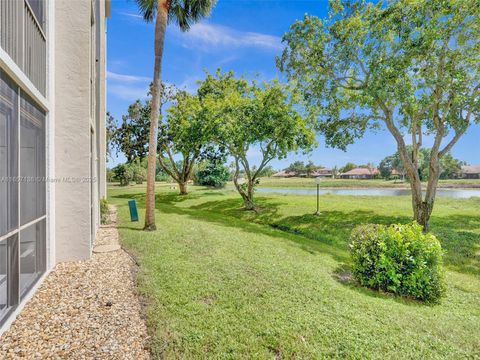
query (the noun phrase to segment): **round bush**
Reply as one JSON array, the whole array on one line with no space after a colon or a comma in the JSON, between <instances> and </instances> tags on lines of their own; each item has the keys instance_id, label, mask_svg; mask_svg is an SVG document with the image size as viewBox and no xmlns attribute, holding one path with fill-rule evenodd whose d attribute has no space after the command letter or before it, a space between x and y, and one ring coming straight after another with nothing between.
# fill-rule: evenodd
<instances>
[{"instance_id":1,"label":"round bush","mask_svg":"<svg viewBox=\"0 0 480 360\"><path fill-rule=\"evenodd\" d=\"M369 224L357 227L352 231L350 247L353 264L353 275L361 285L429 302L438 302L445 291L442 252L441 245L433 234L423 234L421 226L415 222L411 224L403 225L398 224L389 226Z\"/></svg>"},{"instance_id":2,"label":"round bush","mask_svg":"<svg viewBox=\"0 0 480 360\"><path fill-rule=\"evenodd\" d=\"M229 169L222 163L214 161L209 161L204 167L197 171L195 175L195 184L203 186L209 186L217 188L223 188L228 180L229 178Z\"/></svg>"}]
</instances>

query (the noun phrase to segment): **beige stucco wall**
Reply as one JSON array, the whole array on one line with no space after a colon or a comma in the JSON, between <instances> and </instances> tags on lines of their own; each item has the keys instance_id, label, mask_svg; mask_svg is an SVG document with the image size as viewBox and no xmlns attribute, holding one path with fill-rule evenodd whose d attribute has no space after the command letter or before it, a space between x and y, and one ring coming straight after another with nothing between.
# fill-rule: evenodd
<instances>
[{"instance_id":1,"label":"beige stucco wall","mask_svg":"<svg viewBox=\"0 0 480 360\"><path fill-rule=\"evenodd\" d=\"M95 100L91 102L91 71L96 69L95 58L90 51L97 46L91 46L92 35L91 31L92 9L96 9L96 3L89 0L58 0L54 2L55 8L55 161L55 175L57 179L68 178L74 181L60 181L55 184L55 248L56 262L85 259L91 256L92 232L91 201L93 197L93 226L98 226L98 201L100 189L104 188L104 182L99 177L102 155L105 151L104 138L98 130L101 120L97 119L100 111L90 110L98 101L99 109L104 108L105 97L94 90ZM92 129L94 138L93 143L94 147L93 156L95 160L94 173L91 174L90 150ZM92 189L90 182L80 180L89 178L92 174L97 180ZM99 74L100 78L97 84L105 81L105 70ZM98 60L104 62L104 47ZM101 23L101 19L96 16L95 26ZM94 36L92 41L98 41L98 36Z\"/></svg>"},{"instance_id":2,"label":"beige stucco wall","mask_svg":"<svg viewBox=\"0 0 480 360\"><path fill-rule=\"evenodd\" d=\"M97 66L97 114L98 150L99 168L97 176L98 176L98 181L99 199L103 198L107 196L106 179L106 167L107 163L106 150L106 30L106 3L98 0L97 5L97 39L96 37L98 57Z\"/></svg>"}]
</instances>

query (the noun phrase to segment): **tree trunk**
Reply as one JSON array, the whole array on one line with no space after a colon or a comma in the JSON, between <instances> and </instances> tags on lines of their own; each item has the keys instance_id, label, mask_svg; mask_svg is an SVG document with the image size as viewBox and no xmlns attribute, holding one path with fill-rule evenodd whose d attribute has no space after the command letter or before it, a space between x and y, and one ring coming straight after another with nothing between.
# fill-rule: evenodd
<instances>
[{"instance_id":1,"label":"tree trunk","mask_svg":"<svg viewBox=\"0 0 480 360\"><path fill-rule=\"evenodd\" d=\"M244 199L244 206L246 210L255 210L255 204L253 203L253 199L246 197Z\"/></svg>"},{"instance_id":2,"label":"tree trunk","mask_svg":"<svg viewBox=\"0 0 480 360\"><path fill-rule=\"evenodd\" d=\"M247 191L245 191L242 187L237 181L238 179L234 177L234 184L237 190L241 196L244 202L244 206L246 210L255 210L255 205L253 201L253 185L249 183L247 183Z\"/></svg>"},{"instance_id":3,"label":"tree trunk","mask_svg":"<svg viewBox=\"0 0 480 360\"><path fill-rule=\"evenodd\" d=\"M386 111L387 120L386 125L396 140L397 144L397 148L404 166L404 171L409 179L412 195L412 206L414 214L414 219L422 226L425 233L429 231L429 222L433 207L439 175L439 162L438 151L431 153L430 166L430 171L425 200L423 198L421 181L418 170L418 151L414 154L409 154L401 133L394 125L391 116L391 112ZM438 146L435 148L438 150Z\"/></svg>"},{"instance_id":4,"label":"tree trunk","mask_svg":"<svg viewBox=\"0 0 480 360\"><path fill-rule=\"evenodd\" d=\"M426 192L424 201L422 203L422 209L418 217L417 222L423 226L424 233L428 232L430 228L430 224L429 222L431 214L433 210L436 193L437 188L440 175L440 163L439 159L438 152L433 152L431 155L428 180Z\"/></svg>"},{"instance_id":5,"label":"tree trunk","mask_svg":"<svg viewBox=\"0 0 480 360\"><path fill-rule=\"evenodd\" d=\"M430 230L430 217L433 209L434 203L434 199L419 199L413 196L413 200L414 220L423 227L423 232L426 233Z\"/></svg>"},{"instance_id":6,"label":"tree trunk","mask_svg":"<svg viewBox=\"0 0 480 360\"><path fill-rule=\"evenodd\" d=\"M247 191L245 194L245 196L242 196L244 201L244 205L246 210L255 210L255 205L253 201L254 187L254 180L250 180L247 184Z\"/></svg>"},{"instance_id":7,"label":"tree trunk","mask_svg":"<svg viewBox=\"0 0 480 360\"><path fill-rule=\"evenodd\" d=\"M187 182L178 182L179 187L180 191L181 196L182 195L186 195L188 194L187 187Z\"/></svg>"},{"instance_id":8,"label":"tree trunk","mask_svg":"<svg viewBox=\"0 0 480 360\"><path fill-rule=\"evenodd\" d=\"M169 4L168 0L159 0L155 28L155 43L154 41L155 51L154 76L151 92L152 92L151 113L150 123L148 163L147 178L146 208L145 219L145 223L144 230L152 231L156 230L155 219L155 186L156 164L158 129L158 122L160 115L160 103L161 79L162 61L166 28L168 19Z\"/></svg>"},{"instance_id":9,"label":"tree trunk","mask_svg":"<svg viewBox=\"0 0 480 360\"><path fill-rule=\"evenodd\" d=\"M424 234L430 230L430 217L432 213L440 174L439 159L436 154L432 154L430 163L427 187L424 199L422 194L421 181L418 175L416 176L409 176L410 180L410 185L412 193L412 203L414 215L414 220L423 227Z\"/></svg>"},{"instance_id":10,"label":"tree trunk","mask_svg":"<svg viewBox=\"0 0 480 360\"><path fill-rule=\"evenodd\" d=\"M238 157L235 157L235 172L233 176L233 181L235 186L237 190L241 196L244 202L244 206L246 210L255 210L255 206L253 201L254 183L255 179L252 179L250 175L249 169L245 169L248 179L246 192L242 185L238 183L238 177L240 172L239 159Z\"/></svg>"}]
</instances>

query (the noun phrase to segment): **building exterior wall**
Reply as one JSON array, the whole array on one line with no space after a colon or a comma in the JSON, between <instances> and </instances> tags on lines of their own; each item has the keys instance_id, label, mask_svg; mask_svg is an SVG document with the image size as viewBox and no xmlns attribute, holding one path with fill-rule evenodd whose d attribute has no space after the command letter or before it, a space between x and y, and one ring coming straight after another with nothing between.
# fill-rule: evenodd
<instances>
[{"instance_id":1,"label":"building exterior wall","mask_svg":"<svg viewBox=\"0 0 480 360\"><path fill-rule=\"evenodd\" d=\"M106 198L107 194L107 183L106 178L107 160L106 119L106 60L107 56L106 51L107 46L106 41L107 23L105 19L109 14L109 3L105 2L97 1L97 37L96 41L97 47L97 80L96 84L97 94L97 104L96 108L98 151L98 183L99 199Z\"/></svg>"},{"instance_id":2,"label":"building exterior wall","mask_svg":"<svg viewBox=\"0 0 480 360\"><path fill-rule=\"evenodd\" d=\"M106 166L105 143L105 56L106 52L105 29L105 1L86 0L82 1L55 1L56 20L55 39L55 96L56 100L55 111L56 120L55 131L55 176L60 179L65 178L74 180L56 183L55 196L55 206L56 212L55 223L56 243L55 250L56 262L86 259L90 257L96 229L99 225L99 199L106 196L105 164Z\"/></svg>"},{"instance_id":3,"label":"building exterior wall","mask_svg":"<svg viewBox=\"0 0 480 360\"><path fill-rule=\"evenodd\" d=\"M90 227L90 184L88 180L90 173L90 69L91 64L90 53L90 33L91 5L90 1L55 1L55 96L56 100L55 111L55 177L60 180L55 184L55 228L56 239L55 250L57 262L69 260L79 260L89 258L91 249Z\"/></svg>"}]
</instances>

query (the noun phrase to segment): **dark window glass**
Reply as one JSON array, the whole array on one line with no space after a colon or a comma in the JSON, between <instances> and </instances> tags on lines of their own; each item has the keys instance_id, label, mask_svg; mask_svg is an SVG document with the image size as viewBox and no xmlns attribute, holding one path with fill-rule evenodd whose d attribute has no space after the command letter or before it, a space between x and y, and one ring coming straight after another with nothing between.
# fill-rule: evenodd
<instances>
[{"instance_id":1,"label":"dark window glass","mask_svg":"<svg viewBox=\"0 0 480 360\"><path fill-rule=\"evenodd\" d=\"M20 232L20 291L22 298L25 296L28 291L45 270L45 247L45 240L46 236L45 231L45 220L41 221L28 227Z\"/></svg>"},{"instance_id":2,"label":"dark window glass","mask_svg":"<svg viewBox=\"0 0 480 360\"><path fill-rule=\"evenodd\" d=\"M20 219L22 225L45 215L46 187L45 176L45 113L38 108L28 96L22 94L20 103L21 113L20 142L20 174L22 179L20 189Z\"/></svg>"},{"instance_id":3,"label":"dark window glass","mask_svg":"<svg viewBox=\"0 0 480 360\"><path fill-rule=\"evenodd\" d=\"M18 227L18 160L18 101L17 88L1 69L0 71L0 236L4 235Z\"/></svg>"}]
</instances>

